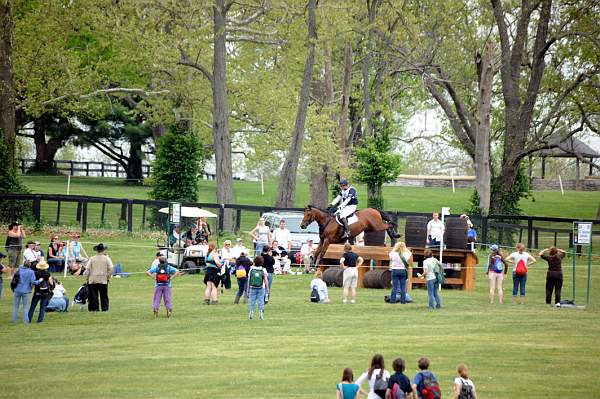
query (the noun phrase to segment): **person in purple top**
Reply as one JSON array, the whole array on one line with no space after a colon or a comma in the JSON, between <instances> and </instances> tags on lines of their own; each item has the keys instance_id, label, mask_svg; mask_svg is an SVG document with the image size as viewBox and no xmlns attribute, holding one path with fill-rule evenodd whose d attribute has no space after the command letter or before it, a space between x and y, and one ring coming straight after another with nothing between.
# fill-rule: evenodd
<instances>
[{"instance_id":1,"label":"person in purple top","mask_svg":"<svg viewBox=\"0 0 600 399\"><path fill-rule=\"evenodd\" d=\"M43 279L36 280L34 271L30 267L27 261L26 264L22 265L17 269L17 273L19 273L19 281L14 291L13 323L17 324L20 303L22 303L23 308L22 315L23 321L26 325L30 322L28 314L30 303L30 294L34 285L39 285Z\"/></svg>"}]
</instances>

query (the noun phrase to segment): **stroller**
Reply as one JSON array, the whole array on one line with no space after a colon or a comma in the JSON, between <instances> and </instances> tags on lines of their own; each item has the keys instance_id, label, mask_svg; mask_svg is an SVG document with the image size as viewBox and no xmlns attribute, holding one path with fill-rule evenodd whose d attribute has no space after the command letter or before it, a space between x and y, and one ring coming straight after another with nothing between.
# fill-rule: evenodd
<instances>
[{"instance_id":1,"label":"stroller","mask_svg":"<svg viewBox=\"0 0 600 399\"><path fill-rule=\"evenodd\" d=\"M88 284L84 283L78 290L73 299L73 307L75 304L79 304L80 308L80 310L82 310L88 299Z\"/></svg>"}]
</instances>

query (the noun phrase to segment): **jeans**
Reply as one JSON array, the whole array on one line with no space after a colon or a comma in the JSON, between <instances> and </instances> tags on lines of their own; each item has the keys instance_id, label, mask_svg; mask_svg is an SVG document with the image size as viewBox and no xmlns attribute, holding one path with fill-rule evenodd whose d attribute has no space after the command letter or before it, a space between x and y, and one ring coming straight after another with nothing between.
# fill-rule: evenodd
<instances>
[{"instance_id":1,"label":"jeans","mask_svg":"<svg viewBox=\"0 0 600 399\"><path fill-rule=\"evenodd\" d=\"M64 259L54 258L50 258L46 260L49 265L49 271L52 272L60 272L64 269L65 261Z\"/></svg>"},{"instance_id":2,"label":"jeans","mask_svg":"<svg viewBox=\"0 0 600 399\"><path fill-rule=\"evenodd\" d=\"M171 289L168 285L156 286L153 299L153 311L159 311L161 299L164 299L165 308L168 310L172 310Z\"/></svg>"},{"instance_id":3,"label":"jeans","mask_svg":"<svg viewBox=\"0 0 600 399\"><path fill-rule=\"evenodd\" d=\"M405 280L407 280L407 271L404 269L392 269L392 291L390 297L390 303L394 303L399 301L401 303L406 303L406 287ZM398 301L398 299L398 293L400 297Z\"/></svg>"},{"instance_id":4,"label":"jeans","mask_svg":"<svg viewBox=\"0 0 600 399\"><path fill-rule=\"evenodd\" d=\"M46 308L47 311L63 312L67 312L68 310L69 303L69 299L66 295L61 297L54 297L50 299Z\"/></svg>"},{"instance_id":5,"label":"jeans","mask_svg":"<svg viewBox=\"0 0 600 399\"><path fill-rule=\"evenodd\" d=\"M43 321L45 314L47 305L49 300L47 295L36 295L34 294L31 301L31 306L29 307L28 318L31 322L33 319L33 315L37 306L38 302L40 303L40 307L37 322L39 323Z\"/></svg>"},{"instance_id":6,"label":"jeans","mask_svg":"<svg viewBox=\"0 0 600 399\"><path fill-rule=\"evenodd\" d=\"M527 274L521 277L517 276L515 272L513 272L513 296L516 297L518 293L518 292L520 288L520 296L523 297L525 296L526 283L527 279Z\"/></svg>"},{"instance_id":7,"label":"jeans","mask_svg":"<svg viewBox=\"0 0 600 399\"><path fill-rule=\"evenodd\" d=\"M248 279L246 278L242 278L244 279L237 279L238 287L238 291L236 295L236 297L241 298L243 295L245 298L245 294L246 284Z\"/></svg>"},{"instance_id":8,"label":"jeans","mask_svg":"<svg viewBox=\"0 0 600 399\"><path fill-rule=\"evenodd\" d=\"M441 300L438 293L438 284L436 279L432 279L427 281L428 299L429 308L433 309L434 307L434 298L436 303L436 308L441 308Z\"/></svg>"},{"instance_id":9,"label":"jeans","mask_svg":"<svg viewBox=\"0 0 600 399\"><path fill-rule=\"evenodd\" d=\"M255 256L261 256L262 251L265 246L268 246L268 243L261 243L257 242L256 244L255 251Z\"/></svg>"},{"instance_id":10,"label":"jeans","mask_svg":"<svg viewBox=\"0 0 600 399\"><path fill-rule=\"evenodd\" d=\"M267 273L268 275L269 291L269 295L271 291L272 281L273 283L273 278L274 274L272 273Z\"/></svg>"},{"instance_id":11,"label":"jeans","mask_svg":"<svg viewBox=\"0 0 600 399\"><path fill-rule=\"evenodd\" d=\"M108 284L88 284L88 311L99 311L98 294L100 297L100 306L102 311L109 311Z\"/></svg>"},{"instance_id":12,"label":"jeans","mask_svg":"<svg viewBox=\"0 0 600 399\"><path fill-rule=\"evenodd\" d=\"M250 288L249 291L250 300L249 309L251 315L253 315L255 306L258 301L258 307L260 311L264 311L265 301L264 303L265 293L265 288Z\"/></svg>"},{"instance_id":13,"label":"jeans","mask_svg":"<svg viewBox=\"0 0 600 399\"><path fill-rule=\"evenodd\" d=\"M28 315L29 307L30 293L16 293L15 291L14 296L13 321L13 323L17 323L18 319L19 307L21 301L23 308L22 315L23 321L25 324L29 324L29 319Z\"/></svg>"}]
</instances>

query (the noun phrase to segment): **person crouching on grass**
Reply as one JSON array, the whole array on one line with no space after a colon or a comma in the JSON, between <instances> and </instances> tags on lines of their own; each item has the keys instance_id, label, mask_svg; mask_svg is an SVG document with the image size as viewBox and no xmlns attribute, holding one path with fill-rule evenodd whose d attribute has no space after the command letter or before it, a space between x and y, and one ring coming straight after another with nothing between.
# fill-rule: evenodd
<instances>
[{"instance_id":1,"label":"person crouching on grass","mask_svg":"<svg viewBox=\"0 0 600 399\"><path fill-rule=\"evenodd\" d=\"M266 271L262 268L264 260L260 255L254 258L253 266L251 266L246 289L249 295L250 300L249 309L249 319L252 320L254 316L254 309L258 301L259 315L260 320L264 319L265 296L268 296L268 279Z\"/></svg>"},{"instance_id":2,"label":"person crouching on grass","mask_svg":"<svg viewBox=\"0 0 600 399\"><path fill-rule=\"evenodd\" d=\"M168 264L166 257L158 257L158 264L148 269L146 273L150 278L154 278L156 282L153 301L153 312L154 318L157 318L160 306L161 298L163 299L167 314L169 318L172 316L172 301L171 282L172 278L181 274L178 269Z\"/></svg>"}]
</instances>

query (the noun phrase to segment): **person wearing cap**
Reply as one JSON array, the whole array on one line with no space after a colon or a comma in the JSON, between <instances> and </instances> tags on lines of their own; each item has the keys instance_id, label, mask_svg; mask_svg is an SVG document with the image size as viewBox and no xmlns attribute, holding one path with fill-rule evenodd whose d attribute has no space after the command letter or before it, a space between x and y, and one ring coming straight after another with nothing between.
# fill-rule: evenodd
<instances>
[{"instance_id":1,"label":"person wearing cap","mask_svg":"<svg viewBox=\"0 0 600 399\"><path fill-rule=\"evenodd\" d=\"M35 277L39 282L39 284L35 286L31 302L28 313L28 318L31 322L36 308L39 302L40 306L37 322L39 323L43 322L47 305L52 294L52 288L54 284L51 274L48 272L49 264L42 257L35 267Z\"/></svg>"},{"instance_id":2,"label":"person wearing cap","mask_svg":"<svg viewBox=\"0 0 600 399\"><path fill-rule=\"evenodd\" d=\"M242 238L238 238L237 237L235 246L232 249L232 257L236 259L240 256L241 252L247 255L249 254L249 250L244 246Z\"/></svg>"},{"instance_id":3,"label":"person wearing cap","mask_svg":"<svg viewBox=\"0 0 600 399\"><path fill-rule=\"evenodd\" d=\"M111 260L106 253L107 248L104 244L100 243L93 248L98 253L89 259L84 274L86 276L88 285L88 308L89 312L102 310L104 312L109 310L108 284L112 274L113 265ZM100 308L99 310L98 295L100 298Z\"/></svg>"},{"instance_id":4,"label":"person wearing cap","mask_svg":"<svg viewBox=\"0 0 600 399\"><path fill-rule=\"evenodd\" d=\"M26 261L23 265L19 266L17 272L19 275L19 281L14 290L13 309L13 322L15 325L18 321L19 308L22 303L22 319L25 324L29 324L30 320L28 314L30 303L30 296L33 285L39 285L42 279L37 280L34 272L30 267L30 262Z\"/></svg>"},{"instance_id":5,"label":"person wearing cap","mask_svg":"<svg viewBox=\"0 0 600 399\"><path fill-rule=\"evenodd\" d=\"M160 262L160 258L163 256L159 250L155 255L155 258L151 264L151 268L158 266L158 265Z\"/></svg>"},{"instance_id":6,"label":"person wearing cap","mask_svg":"<svg viewBox=\"0 0 600 399\"><path fill-rule=\"evenodd\" d=\"M343 225L344 231L343 239L347 239L349 236L349 230L347 218L356 212L358 203L357 190L352 186L350 186L347 179L343 178L339 183L341 190L339 195L334 199L330 205L330 208L335 206L339 203L336 213L339 217Z\"/></svg>"},{"instance_id":7,"label":"person wearing cap","mask_svg":"<svg viewBox=\"0 0 600 399\"><path fill-rule=\"evenodd\" d=\"M8 256L8 265L12 274L18 267L22 265L22 258L21 254L22 250L22 240L26 237L25 233L22 228L22 226L19 222L15 222L8 225L8 231L5 246Z\"/></svg>"},{"instance_id":8,"label":"person wearing cap","mask_svg":"<svg viewBox=\"0 0 600 399\"><path fill-rule=\"evenodd\" d=\"M314 252L316 247L313 243L313 239L308 239L306 243L302 245L300 252L302 257L302 261L304 266L304 272L307 274L311 272L311 268Z\"/></svg>"},{"instance_id":9,"label":"person wearing cap","mask_svg":"<svg viewBox=\"0 0 600 399\"><path fill-rule=\"evenodd\" d=\"M491 251L488 258L486 274L489 280L489 303L492 304L494 300L495 291L497 290L499 303L502 304L504 296L503 285L503 281L508 269L506 262L497 244L494 244L489 247Z\"/></svg>"},{"instance_id":10,"label":"person wearing cap","mask_svg":"<svg viewBox=\"0 0 600 399\"><path fill-rule=\"evenodd\" d=\"M24 260L28 261L34 264L40 260L41 256L38 255L35 250L36 244L34 241L28 241L26 245L26 248L24 252L23 251L23 256Z\"/></svg>"}]
</instances>

